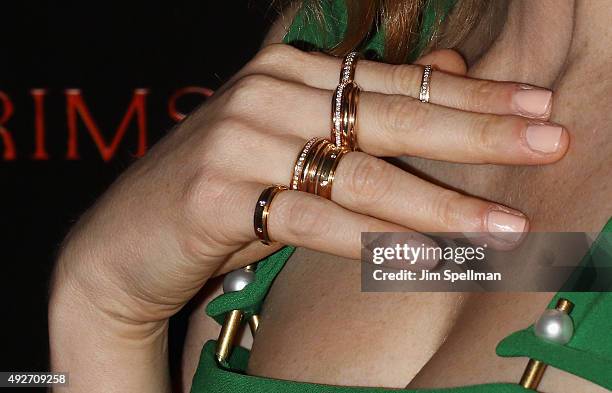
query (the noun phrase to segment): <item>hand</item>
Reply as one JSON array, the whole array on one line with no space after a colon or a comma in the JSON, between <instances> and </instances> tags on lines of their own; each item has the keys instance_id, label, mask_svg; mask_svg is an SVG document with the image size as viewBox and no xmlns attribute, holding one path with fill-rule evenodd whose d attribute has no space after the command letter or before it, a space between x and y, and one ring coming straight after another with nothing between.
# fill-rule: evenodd
<instances>
[{"instance_id":1,"label":"hand","mask_svg":"<svg viewBox=\"0 0 612 393\"><path fill-rule=\"evenodd\" d=\"M69 237L59 261L56 276L56 288L68 285L82 292L93 306L129 324L161 326L193 296L210 277L241 267L277 249L259 244L253 231L253 208L258 196L267 185L290 181L295 160L306 141L314 136L329 137L331 97L339 76L340 58L304 52L279 44L265 47L248 65L199 109L180 124L147 155L128 170L81 220ZM568 134L563 128L547 123L551 105L551 92L515 83L476 80L435 70L431 83L431 104L423 104L417 100L423 67L415 65L391 65L361 60L357 65L356 81L362 88L357 121L360 152L349 152L338 165L331 201L302 192L288 191L278 194L270 210L269 235L275 242L305 247L350 258L359 258L361 231L414 231L491 232L492 241L515 242L528 227L527 218L512 209L447 190L403 171L376 157L410 155L462 163L545 164L559 160L568 148ZM497 232L508 232L501 240Z\"/></svg>"}]
</instances>

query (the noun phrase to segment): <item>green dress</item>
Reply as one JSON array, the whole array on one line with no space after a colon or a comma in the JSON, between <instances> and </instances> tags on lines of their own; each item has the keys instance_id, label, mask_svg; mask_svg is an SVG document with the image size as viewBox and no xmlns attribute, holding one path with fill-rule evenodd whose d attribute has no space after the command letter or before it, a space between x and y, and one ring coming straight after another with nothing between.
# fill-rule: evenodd
<instances>
[{"instance_id":1,"label":"green dress","mask_svg":"<svg viewBox=\"0 0 612 393\"><path fill-rule=\"evenodd\" d=\"M566 346L546 342L534 336L533 325L511 335L500 342L496 350L499 356L532 358L581 377L612 390L612 292L574 292L568 291L559 293L550 301L549 308L554 308L559 297L563 297L573 302L575 306L571 314L575 329L573 338ZM219 366L215 358L216 341L211 340L204 345L194 378L191 393L215 392L222 393L238 392L261 393L387 393L398 390L334 386L272 379L245 375L250 352L245 348L235 347L227 363ZM206 313L221 324L227 312L236 309L244 310L246 318L258 313L272 283L294 251L294 247L286 247L258 263L255 281L240 291L221 295L208 304ZM302 13L298 13L285 39L285 43L320 48L331 48L342 38L346 24L346 11L343 0L322 1L323 12L325 16L323 32ZM612 236L601 235L580 264L591 268L580 270L581 275L572 277L569 285L602 279L595 272L612 268ZM533 392L516 384L500 383L441 389L399 390L408 393L500 393ZM418 49L424 48L432 33L436 9L446 13L452 8L455 0L429 0L423 19L423 27ZM371 57L382 57L384 49L383 33L379 31L363 46L362 51L370 52ZM612 233L612 218L604 228L602 233ZM604 274L608 287L612 290L612 280ZM416 57L417 51L410 56Z\"/></svg>"}]
</instances>

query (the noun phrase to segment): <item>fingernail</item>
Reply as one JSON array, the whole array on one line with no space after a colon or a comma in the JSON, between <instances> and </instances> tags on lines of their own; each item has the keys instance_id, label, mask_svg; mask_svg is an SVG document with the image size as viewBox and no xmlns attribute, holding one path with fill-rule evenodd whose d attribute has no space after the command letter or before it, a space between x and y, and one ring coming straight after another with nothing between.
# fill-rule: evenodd
<instances>
[{"instance_id":1,"label":"fingernail","mask_svg":"<svg viewBox=\"0 0 612 393\"><path fill-rule=\"evenodd\" d=\"M487 222L487 230L494 237L504 241L514 243L520 240L527 225L527 221L525 217L520 216L502 211L495 210L488 213Z\"/></svg>"},{"instance_id":2,"label":"fingernail","mask_svg":"<svg viewBox=\"0 0 612 393\"><path fill-rule=\"evenodd\" d=\"M563 128L559 126L549 125L532 124L528 126L525 136L528 145L531 150L544 153L552 153L557 151L560 144L563 131Z\"/></svg>"},{"instance_id":3,"label":"fingernail","mask_svg":"<svg viewBox=\"0 0 612 393\"><path fill-rule=\"evenodd\" d=\"M540 117L547 115L550 111L552 96L552 92L547 90L530 88L524 88L515 92L513 98L514 103L518 111L522 114Z\"/></svg>"}]
</instances>

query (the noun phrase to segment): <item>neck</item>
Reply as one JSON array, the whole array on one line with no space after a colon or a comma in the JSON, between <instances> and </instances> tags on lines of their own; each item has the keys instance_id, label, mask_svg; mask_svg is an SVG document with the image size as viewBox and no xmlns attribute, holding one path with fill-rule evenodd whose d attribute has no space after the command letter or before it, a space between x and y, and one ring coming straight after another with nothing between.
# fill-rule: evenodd
<instances>
[{"instance_id":1,"label":"neck","mask_svg":"<svg viewBox=\"0 0 612 393\"><path fill-rule=\"evenodd\" d=\"M541 0L537 1L527 0L510 0L505 14L500 16L503 27L493 44L481 55L468 60L472 63L470 71L474 76L485 75L490 79L507 80L515 80L551 88L568 67L578 63L592 62L596 66L605 66L612 62L612 47L608 43L612 36L609 22L612 18L612 9L607 2L588 0ZM497 61L497 68L490 68L490 57L507 59L502 66Z\"/></svg>"},{"instance_id":2,"label":"neck","mask_svg":"<svg viewBox=\"0 0 612 393\"><path fill-rule=\"evenodd\" d=\"M612 48L609 44L610 39L612 39L612 31L610 23L612 19L612 9L609 2L594 0L576 0L573 18L575 22L572 37L572 45L570 56L575 58L582 57L586 57L590 59L597 59L598 63L609 62L612 60Z\"/></svg>"},{"instance_id":3,"label":"neck","mask_svg":"<svg viewBox=\"0 0 612 393\"><path fill-rule=\"evenodd\" d=\"M608 181L609 169L612 164L612 112L608 110L612 104L612 78L608 75L612 65L612 48L608 44L611 33L609 22L612 18L612 9L608 9L609 2L602 0L509 0L508 8L496 25L503 26L491 46L472 62L468 75L478 78L523 82L552 89L554 93L551 121L566 126L571 135L570 149L562 160L555 164L541 167L509 167L495 166L472 172L473 185L464 188L477 195L500 202L524 211L532 218L532 228L538 230L599 231L612 214L612 182Z\"/></svg>"}]
</instances>

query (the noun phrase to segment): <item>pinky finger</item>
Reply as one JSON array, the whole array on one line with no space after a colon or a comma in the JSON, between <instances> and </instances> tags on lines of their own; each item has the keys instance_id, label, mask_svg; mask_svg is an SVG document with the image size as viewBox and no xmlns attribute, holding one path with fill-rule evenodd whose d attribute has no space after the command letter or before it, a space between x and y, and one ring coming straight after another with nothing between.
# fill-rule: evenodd
<instances>
[{"instance_id":1,"label":"pinky finger","mask_svg":"<svg viewBox=\"0 0 612 393\"><path fill-rule=\"evenodd\" d=\"M412 232L408 228L347 210L327 199L307 193L295 191L288 191L278 194L270 208L268 227L268 232L272 240L286 244L304 247L322 252L353 259L359 259L361 250L361 232Z\"/></svg>"},{"instance_id":2,"label":"pinky finger","mask_svg":"<svg viewBox=\"0 0 612 393\"><path fill-rule=\"evenodd\" d=\"M269 248L271 252L280 244L304 247L322 252L353 259L359 259L361 250L361 232L414 232L406 227L350 211L327 199L303 192L288 190L276 194L269 206L267 225L267 233L272 243ZM216 235L248 243L257 240L254 225L254 211L259 196L267 186L253 183L233 184L234 195L238 197L215 208L222 221L219 229L224 228ZM260 247L247 246L250 253L260 254ZM244 250L233 250L239 253Z\"/></svg>"}]
</instances>

